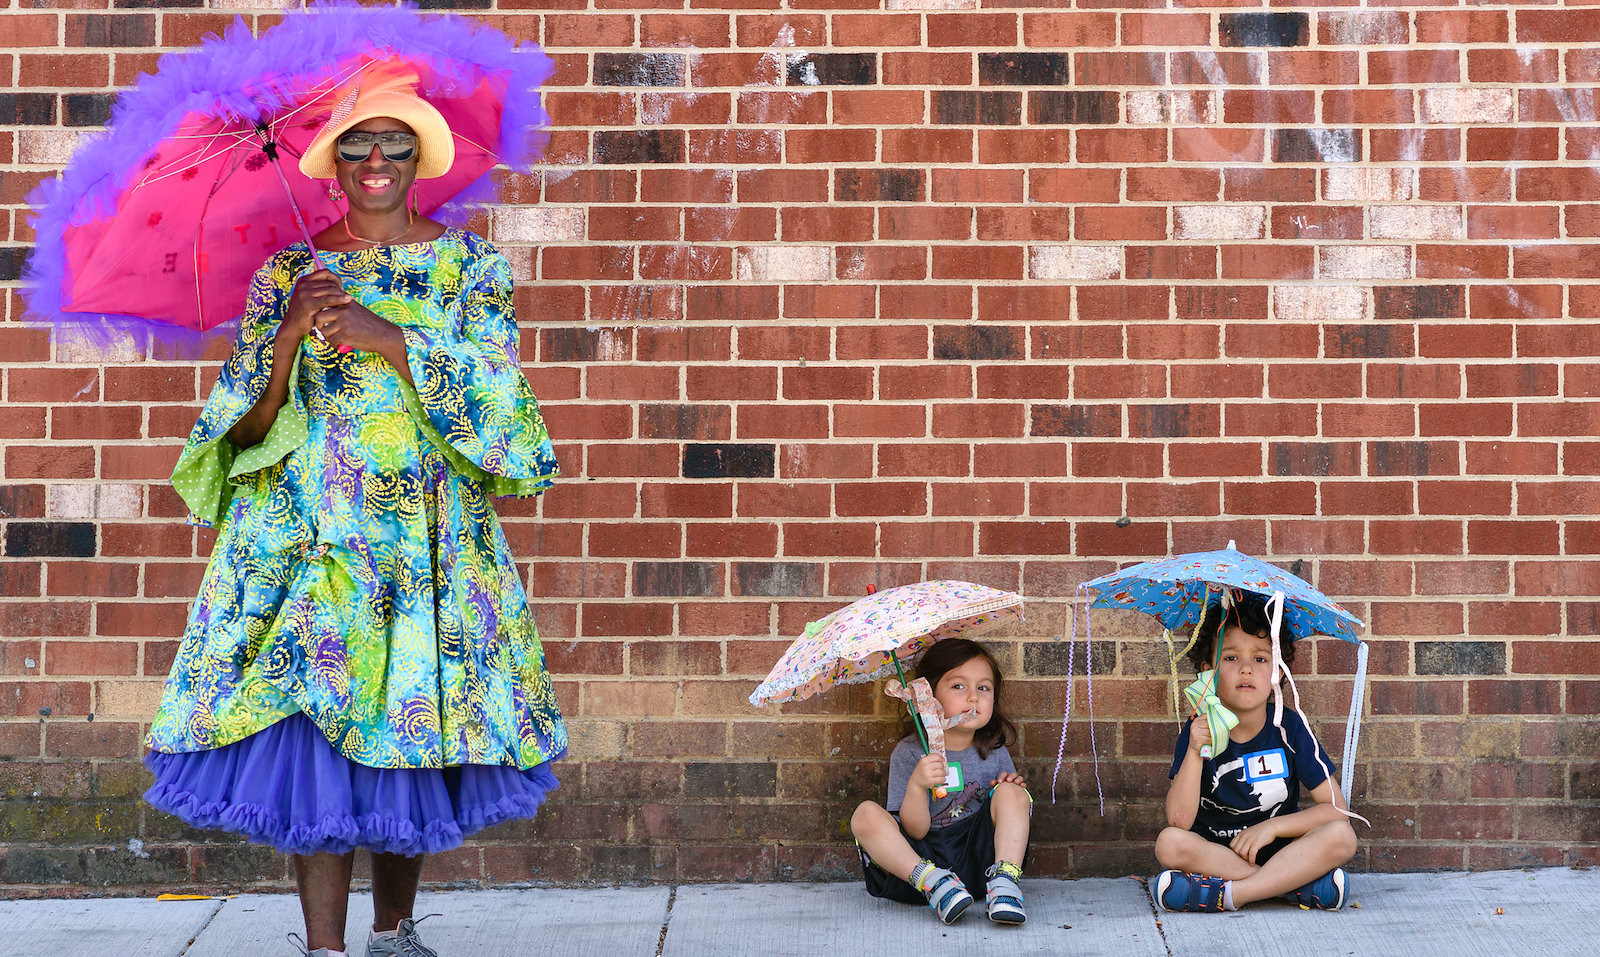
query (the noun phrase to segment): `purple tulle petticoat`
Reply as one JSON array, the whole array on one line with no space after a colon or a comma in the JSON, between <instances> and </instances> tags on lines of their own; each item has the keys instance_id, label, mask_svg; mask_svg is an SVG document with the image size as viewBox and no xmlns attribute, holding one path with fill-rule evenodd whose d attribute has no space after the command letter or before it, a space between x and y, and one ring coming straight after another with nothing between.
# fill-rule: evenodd
<instances>
[{"instance_id":1,"label":"purple tulle petticoat","mask_svg":"<svg viewBox=\"0 0 1600 957\"><path fill-rule=\"evenodd\" d=\"M436 853L459 846L467 835L503 821L531 817L558 781L547 763L525 771L509 766L472 765L437 769L376 769L357 764L335 751L308 716L300 712L242 740L213 750L187 753L151 753L144 759L156 780L144 796L151 805L199 828L227 830L290 854L345 853L360 846L379 852L411 856Z\"/></svg>"}]
</instances>

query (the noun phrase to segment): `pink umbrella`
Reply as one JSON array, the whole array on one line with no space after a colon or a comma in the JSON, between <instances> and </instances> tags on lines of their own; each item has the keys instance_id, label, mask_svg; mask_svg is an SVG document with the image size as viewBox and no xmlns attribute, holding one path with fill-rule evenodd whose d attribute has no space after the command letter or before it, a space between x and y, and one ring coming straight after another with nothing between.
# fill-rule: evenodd
<instances>
[{"instance_id":1,"label":"pink umbrella","mask_svg":"<svg viewBox=\"0 0 1600 957\"><path fill-rule=\"evenodd\" d=\"M336 2L287 16L258 40L240 22L194 51L162 57L157 72L121 96L106 134L86 141L59 180L46 181L35 195L37 243L25 291L31 314L104 341L117 329L143 330L174 344L229 322L241 313L250 277L273 252L338 220L343 211L324 183L301 176L294 162L352 84L373 69L416 76L416 92L444 114L455 139L455 163L444 177L417 181L415 199L422 213L462 223L473 205L494 198L490 171L498 162L525 169L545 142L538 132L548 121L537 88L553 71L552 61L531 45L517 46L501 34L461 17L423 16L406 7L367 8Z\"/></svg>"}]
</instances>

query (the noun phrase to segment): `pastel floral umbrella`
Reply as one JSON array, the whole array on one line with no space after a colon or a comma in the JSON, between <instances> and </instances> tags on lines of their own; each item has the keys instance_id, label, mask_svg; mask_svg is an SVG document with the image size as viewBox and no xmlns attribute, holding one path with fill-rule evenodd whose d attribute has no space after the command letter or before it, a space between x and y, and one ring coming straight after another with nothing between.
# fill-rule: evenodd
<instances>
[{"instance_id":1,"label":"pastel floral umbrella","mask_svg":"<svg viewBox=\"0 0 1600 957\"><path fill-rule=\"evenodd\" d=\"M756 706L789 700L800 700L838 684L863 683L896 674L899 682L889 682L888 694L905 701L924 753L944 753L943 731L966 716L945 717L925 678L907 682L899 657L910 657L942 639L979 633L1004 622L1021 618L1022 596L965 581L937 580L898 586L878 593L870 585L868 595L806 626L803 635L794 642L749 700ZM936 788L934 797L945 797L944 788Z\"/></svg>"},{"instance_id":2,"label":"pastel floral umbrella","mask_svg":"<svg viewBox=\"0 0 1600 957\"><path fill-rule=\"evenodd\" d=\"M868 682L897 673L905 682L899 659L913 656L939 640L960 635L972 635L1021 616L1021 595L963 581L937 580L904 585L872 593L808 625L749 699L754 706L803 699L835 685Z\"/></svg>"}]
</instances>

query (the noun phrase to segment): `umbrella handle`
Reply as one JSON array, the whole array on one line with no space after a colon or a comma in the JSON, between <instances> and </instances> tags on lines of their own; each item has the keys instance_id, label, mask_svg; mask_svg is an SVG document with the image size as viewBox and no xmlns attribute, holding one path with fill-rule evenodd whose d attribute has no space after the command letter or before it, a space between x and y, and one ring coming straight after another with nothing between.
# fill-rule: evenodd
<instances>
[{"instance_id":1,"label":"umbrella handle","mask_svg":"<svg viewBox=\"0 0 1600 957\"><path fill-rule=\"evenodd\" d=\"M300 231L313 258L313 264L318 271L326 268L313 242L301 210L279 162L277 144L269 138L269 130L263 122L257 126L257 133L262 137L263 151L268 157L288 198L294 221ZM341 354L353 351L353 347L343 344L336 347ZM326 343L326 338L319 329L313 329L319 341Z\"/></svg>"}]
</instances>

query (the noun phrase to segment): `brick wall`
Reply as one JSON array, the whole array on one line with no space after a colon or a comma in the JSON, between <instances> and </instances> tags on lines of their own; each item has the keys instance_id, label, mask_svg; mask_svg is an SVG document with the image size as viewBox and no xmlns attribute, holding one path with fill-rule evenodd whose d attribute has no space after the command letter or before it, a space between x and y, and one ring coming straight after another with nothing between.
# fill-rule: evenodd
<instances>
[{"instance_id":1,"label":"brick wall","mask_svg":"<svg viewBox=\"0 0 1600 957\"><path fill-rule=\"evenodd\" d=\"M879 795L894 708L866 687L779 709L752 710L744 699L805 622L877 585L953 576L1023 591L1027 624L996 639L1023 722L1022 764L1041 795L1055 754L1074 585L1122 562L1225 543L1292 565L1372 623L1374 671L1355 800L1371 821L1359 866L1400 870L1594 862L1600 849L1600 489L1599 174L1600 21L1589 6L1175 5L1093 0L1058 5L959 0L488 0L472 15L547 47L560 64L548 100L558 126L544 167L505 183L504 204L479 223L517 264L527 370L544 403L568 478L539 502L505 502L508 536L526 571L575 743L555 802L534 823L504 828L430 865L435 880L830 879L853 871L842 823L856 800ZM165 477L216 369L126 354L92 358L20 326L14 288L1 331L0 632L0 881L41 886L284 882L280 858L185 831L140 805L139 743L212 540L184 523ZM21 199L156 56L243 16L266 26L271 5L11 0L0 24L0 195L10 224L0 280L15 281L30 238ZM1148 620L1096 615L1095 706L1107 814L1099 816L1086 725L1073 721L1058 800L1035 817L1037 873L1076 876L1150 871L1172 737L1162 646ZM1321 640L1301 651L1307 706L1336 756L1353 662L1350 646Z\"/></svg>"}]
</instances>

